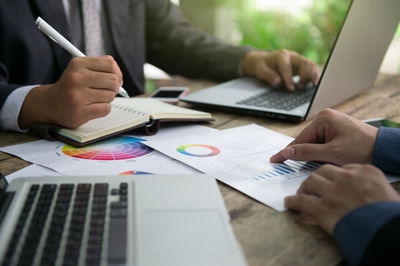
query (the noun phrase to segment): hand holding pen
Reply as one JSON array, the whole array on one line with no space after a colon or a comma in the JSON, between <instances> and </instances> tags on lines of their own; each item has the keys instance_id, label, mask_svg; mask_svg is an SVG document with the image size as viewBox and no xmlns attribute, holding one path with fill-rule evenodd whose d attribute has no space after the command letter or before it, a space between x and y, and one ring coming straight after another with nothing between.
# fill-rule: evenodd
<instances>
[{"instance_id":1,"label":"hand holding pen","mask_svg":"<svg viewBox=\"0 0 400 266\"><path fill-rule=\"evenodd\" d=\"M38 19L39 24L41 29L48 33L51 38L61 44L71 53L79 56L72 58L67 66L55 83L40 85L32 88L26 96L22 105L18 119L19 126L23 129L32 127L35 124L56 124L64 127L75 128L93 119L103 117L109 114L111 110L111 103L118 92L124 94L120 87L122 83L122 74L120 68L111 56L84 57L82 53L67 41L63 41L59 34L55 34L55 30L51 31L49 27L44 26L43 20ZM45 47L48 49L40 52L41 55L51 57L43 60L43 72L54 71L51 67L53 67L54 54L50 47Z\"/></svg>"},{"instance_id":2,"label":"hand holding pen","mask_svg":"<svg viewBox=\"0 0 400 266\"><path fill-rule=\"evenodd\" d=\"M86 55L84 54L72 44L53 28L45 21L40 17L38 17L35 23L40 31L42 32L56 43L66 50L72 55L76 57L86 57ZM128 98L129 98L129 96L125 90L121 87L120 87L118 93L122 96Z\"/></svg>"}]
</instances>

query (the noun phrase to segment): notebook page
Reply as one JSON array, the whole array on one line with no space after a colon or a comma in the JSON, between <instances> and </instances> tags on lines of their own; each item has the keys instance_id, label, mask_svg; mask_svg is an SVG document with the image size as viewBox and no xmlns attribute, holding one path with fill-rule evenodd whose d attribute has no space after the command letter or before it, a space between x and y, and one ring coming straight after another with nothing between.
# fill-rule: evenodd
<instances>
[{"instance_id":1,"label":"notebook page","mask_svg":"<svg viewBox=\"0 0 400 266\"><path fill-rule=\"evenodd\" d=\"M193 110L173 105L156 100L147 98L142 98L126 99L120 98L120 104L128 106L132 106L136 111L150 115L152 119L175 118L207 118L212 116L209 113Z\"/></svg>"},{"instance_id":2,"label":"notebook page","mask_svg":"<svg viewBox=\"0 0 400 266\"><path fill-rule=\"evenodd\" d=\"M111 104L111 112L105 117L94 119L86 123L75 129L60 129L58 133L67 137L80 141L84 141L106 135L131 127L137 125L141 124L148 121L149 114L145 112L133 109L133 105L129 105L124 102L120 102L120 98L116 98Z\"/></svg>"}]
</instances>

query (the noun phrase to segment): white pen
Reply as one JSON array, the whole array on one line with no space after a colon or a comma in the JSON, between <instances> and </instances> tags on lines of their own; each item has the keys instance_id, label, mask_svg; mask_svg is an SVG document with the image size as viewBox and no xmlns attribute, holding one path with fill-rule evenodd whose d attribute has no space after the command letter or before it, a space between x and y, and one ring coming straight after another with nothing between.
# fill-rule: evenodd
<instances>
[{"instance_id":1,"label":"white pen","mask_svg":"<svg viewBox=\"0 0 400 266\"><path fill-rule=\"evenodd\" d=\"M87 56L83 53L72 44L58 32L45 21L40 17L38 17L35 23L39 30L42 32L56 43L62 47L66 50L72 55L76 57L85 57ZM121 87L119 89L119 94L124 97L129 98L129 96L127 92Z\"/></svg>"}]
</instances>

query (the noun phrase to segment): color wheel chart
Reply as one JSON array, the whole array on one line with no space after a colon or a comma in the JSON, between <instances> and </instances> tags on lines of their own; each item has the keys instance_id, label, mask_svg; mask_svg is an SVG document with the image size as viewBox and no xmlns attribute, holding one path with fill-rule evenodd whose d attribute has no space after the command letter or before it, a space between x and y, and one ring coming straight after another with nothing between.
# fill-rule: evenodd
<instances>
[{"instance_id":1,"label":"color wheel chart","mask_svg":"<svg viewBox=\"0 0 400 266\"><path fill-rule=\"evenodd\" d=\"M62 148L62 152L66 155L75 158L89 160L93 160L110 161L131 159L140 157L151 153L153 149L141 143L142 139L132 137L120 136L116 136L98 143L79 148L67 145Z\"/></svg>"},{"instance_id":2,"label":"color wheel chart","mask_svg":"<svg viewBox=\"0 0 400 266\"><path fill-rule=\"evenodd\" d=\"M180 153L188 156L199 157L209 157L214 156L220 153L219 149L213 146L201 144L187 144L189 145L185 145L179 146L176 150Z\"/></svg>"},{"instance_id":3,"label":"color wheel chart","mask_svg":"<svg viewBox=\"0 0 400 266\"><path fill-rule=\"evenodd\" d=\"M272 164L273 169L259 175L255 178L256 180L275 179L277 178L282 179L289 179L289 178L298 176L300 174L308 173L313 171L317 169L317 168L321 166L321 164L314 162L303 162L289 161L284 162L286 163Z\"/></svg>"},{"instance_id":4,"label":"color wheel chart","mask_svg":"<svg viewBox=\"0 0 400 266\"><path fill-rule=\"evenodd\" d=\"M119 174L120 175L147 175L152 174L152 173L140 171L127 171Z\"/></svg>"}]
</instances>

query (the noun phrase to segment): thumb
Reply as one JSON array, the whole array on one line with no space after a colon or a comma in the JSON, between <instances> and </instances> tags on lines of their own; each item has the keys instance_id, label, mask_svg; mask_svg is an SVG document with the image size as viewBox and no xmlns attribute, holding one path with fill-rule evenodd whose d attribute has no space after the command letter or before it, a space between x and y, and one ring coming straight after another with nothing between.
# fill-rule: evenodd
<instances>
[{"instance_id":1,"label":"thumb","mask_svg":"<svg viewBox=\"0 0 400 266\"><path fill-rule=\"evenodd\" d=\"M302 144L298 144L289 146L279 152L271 157L270 161L275 163L279 163L289 159L297 161L321 161L330 162L332 158L329 158L327 144L321 144L306 143Z\"/></svg>"}]
</instances>

